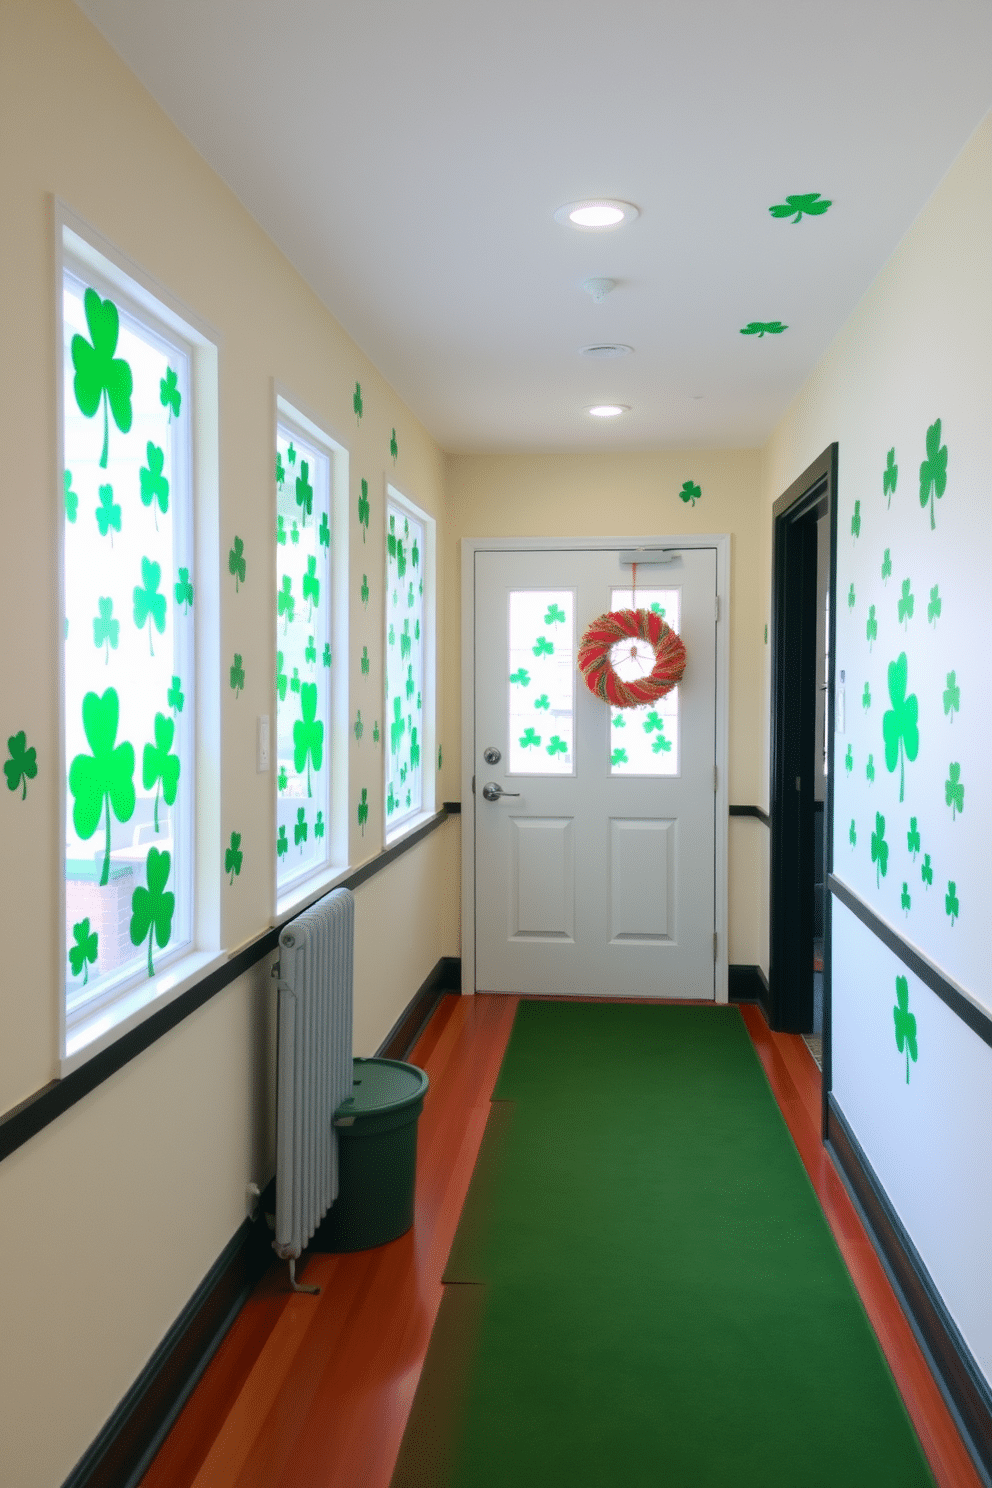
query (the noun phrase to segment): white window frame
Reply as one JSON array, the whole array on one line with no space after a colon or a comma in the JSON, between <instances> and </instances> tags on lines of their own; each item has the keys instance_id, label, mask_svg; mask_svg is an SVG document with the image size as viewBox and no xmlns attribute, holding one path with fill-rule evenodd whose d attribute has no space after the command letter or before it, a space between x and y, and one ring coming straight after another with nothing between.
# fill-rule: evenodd
<instances>
[{"instance_id":1,"label":"white window frame","mask_svg":"<svg viewBox=\"0 0 992 1488\"><path fill-rule=\"evenodd\" d=\"M330 428L279 383L274 384L271 450L272 486L271 522L273 612L277 584L278 550L274 536L278 520L274 464L279 424L295 429L328 457L330 465L330 513L331 535L329 574L331 589L330 638L332 657L327 728L323 769L328 779L328 860L317 869L295 880L280 894L277 882L278 786L277 729L278 705L275 677L276 629L272 630L272 793L272 925L279 925L328 891L350 872L348 796L349 784L349 553L349 450Z\"/></svg>"},{"instance_id":2,"label":"white window frame","mask_svg":"<svg viewBox=\"0 0 992 1488\"><path fill-rule=\"evenodd\" d=\"M387 481L385 487L382 563L383 623L383 732L382 813L384 846L390 846L421 826L436 814L436 690L437 668L436 643L436 523L435 518ZM423 617L421 640L423 651L423 737L421 747L422 790L421 809L389 829L386 810L389 778L388 714L385 692L387 671L385 638L388 625L388 514L390 505L422 524L424 530L423 597Z\"/></svg>"},{"instance_id":3,"label":"white window frame","mask_svg":"<svg viewBox=\"0 0 992 1488\"><path fill-rule=\"evenodd\" d=\"M193 751L198 767L206 758L220 759L219 595L206 576L219 573L218 375L220 338L216 332L63 203L55 201L55 349L57 437L56 485L57 535L56 635L59 641L55 669L58 680L58 713L59 811L61 849L55 944L64 944L66 902L64 828L68 793L66 748L64 635L65 523L63 518L64 414L63 281L66 267L87 271L186 342L190 349L190 395L194 576L197 612L193 686L195 714ZM138 976L71 1013L67 1013L67 960L63 956L58 985L58 1068L63 1077L175 999L227 958L220 948L220 893L223 876L219 791L204 788L211 771L196 768L192 814L192 895L189 948L153 977Z\"/></svg>"}]
</instances>

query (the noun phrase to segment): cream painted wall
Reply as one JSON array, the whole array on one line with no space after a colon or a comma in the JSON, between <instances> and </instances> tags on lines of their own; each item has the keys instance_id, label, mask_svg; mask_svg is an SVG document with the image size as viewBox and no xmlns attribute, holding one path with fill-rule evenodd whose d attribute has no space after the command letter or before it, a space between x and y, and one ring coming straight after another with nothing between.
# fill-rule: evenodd
<instances>
[{"instance_id":1,"label":"cream painted wall","mask_svg":"<svg viewBox=\"0 0 992 1488\"><path fill-rule=\"evenodd\" d=\"M760 490L760 452L747 450L586 455L453 455L447 461L449 516L444 564L446 593L450 596L445 662L447 680L443 730L453 757L461 739L461 654L454 599L461 586L460 539L497 536L669 535L689 532L731 534L730 706L730 801L743 804L768 804L762 752L762 680L765 614L762 587L754 581L762 566L764 530ZM765 828L755 819L730 818L730 962L757 963L761 959L760 928L753 910ZM699 485L703 494L694 507L685 505L677 494L687 478Z\"/></svg>"},{"instance_id":2,"label":"cream painted wall","mask_svg":"<svg viewBox=\"0 0 992 1488\"><path fill-rule=\"evenodd\" d=\"M0 551L0 739L24 729L39 761L27 795L0 790L0 825L4 846L0 925L8 969L0 980L0 1113L11 1108L55 1075L62 944L57 891L60 862L56 661L60 644L55 560L62 473L56 468L54 199L58 197L216 331L220 346L220 575L193 575L200 586L220 585L222 663L243 652L248 684L240 698L222 689L221 830L243 832L242 876L221 889L223 946L239 946L267 928L272 910L274 776L255 772L255 716L273 710L275 653L273 443L275 383L350 450L350 716L382 719L383 508L387 480L438 518L439 546L445 545L444 455L221 181L214 175L70 0L4 0L0 52L0 135L3 139L0 251L7 354L0 369L0 453L7 476L0 494L5 540ZM38 1488L60 1483L88 1446L247 1212L245 1185L272 1175L272 992L264 963L227 989L0 1165L0 1400L0 1482ZM450 822L356 892L356 1050L372 1052L440 955L457 954L457 823ZM381 848L383 759L367 726L360 743L349 732L351 860L356 865ZM248 577L237 598L225 567L234 533L243 537ZM364 540L355 505L362 476L369 480L371 523ZM372 808L362 836L354 808L364 785ZM363 385L364 415L359 425L351 408L355 381ZM445 631L444 574L438 582L439 632ZM367 611L358 597L364 572L372 589ZM357 659L367 643L372 667L363 678ZM400 451L394 464L388 450L393 427Z\"/></svg>"}]
</instances>

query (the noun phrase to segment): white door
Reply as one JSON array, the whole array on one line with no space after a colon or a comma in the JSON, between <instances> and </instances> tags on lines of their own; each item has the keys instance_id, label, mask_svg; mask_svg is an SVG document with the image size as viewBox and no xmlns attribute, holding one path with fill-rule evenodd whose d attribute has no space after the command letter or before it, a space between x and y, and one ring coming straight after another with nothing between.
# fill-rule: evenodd
<instances>
[{"instance_id":1,"label":"white door","mask_svg":"<svg viewBox=\"0 0 992 1488\"><path fill-rule=\"evenodd\" d=\"M715 994L715 771L717 550L684 548L664 567L639 567L635 605L660 608L687 648L683 683L655 705L620 712L592 695L576 668L577 645L589 622L607 610L631 606L631 566L621 564L619 548L590 549L475 552L475 717L474 721L476 989L520 993L712 999ZM613 657L620 676L642 675L651 662L630 656Z\"/></svg>"}]
</instances>

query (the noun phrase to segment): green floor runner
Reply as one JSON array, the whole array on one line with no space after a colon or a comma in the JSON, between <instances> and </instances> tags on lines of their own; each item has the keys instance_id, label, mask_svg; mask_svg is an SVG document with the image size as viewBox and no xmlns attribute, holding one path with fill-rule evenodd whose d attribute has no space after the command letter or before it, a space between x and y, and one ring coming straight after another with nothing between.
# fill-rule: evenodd
<instances>
[{"instance_id":1,"label":"green floor runner","mask_svg":"<svg viewBox=\"0 0 992 1488\"><path fill-rule=\"evenodd\" d=\"M735 1009L541 1002L523 1002L493 1096L496 1104L444 1280L473 1301L447 1309L460 1319L456 1349L439 1319L394 1480L394 1488L421 1481L426 1458L435 1488L487 1488L491 1485L660 1485L695 1488L732 1484L768 1488L916 1488L933 1482L894 1383L739 1016ZM456 1404L440 1405L458 1356Z\"/></svg>"}]
</instances>

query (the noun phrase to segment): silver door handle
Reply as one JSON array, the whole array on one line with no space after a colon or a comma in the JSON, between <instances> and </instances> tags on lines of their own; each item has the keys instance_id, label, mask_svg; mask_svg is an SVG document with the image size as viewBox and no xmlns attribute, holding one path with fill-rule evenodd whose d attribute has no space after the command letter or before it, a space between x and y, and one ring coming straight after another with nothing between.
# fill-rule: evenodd
<instances>
[{"instance_id":1,"label":"silver door handle","mask_svg":"<svg viewBox=\"0 0 992 1488\"><path fill-rule=\"evenodd\" d=\"M490 802L498 801L502 796L519 796L521 793L505 792L498 783L492 782L488 782L483 788L482 792L484 799Z\"/></svg>"}]
</instances>

